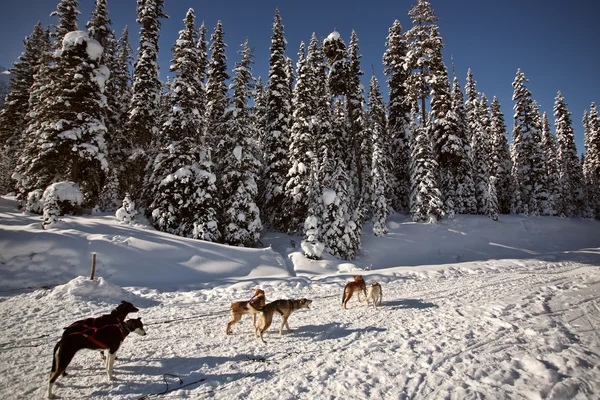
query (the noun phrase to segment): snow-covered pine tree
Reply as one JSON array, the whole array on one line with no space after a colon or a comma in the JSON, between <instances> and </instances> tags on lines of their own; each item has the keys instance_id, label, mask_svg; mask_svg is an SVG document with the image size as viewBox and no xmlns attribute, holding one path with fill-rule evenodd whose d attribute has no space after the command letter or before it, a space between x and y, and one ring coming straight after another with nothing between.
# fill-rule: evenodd
<instances>
[{"instance_id":1,"label":"snow-covered pine tree","mask_svg":"<svg viewBox=\"0 0 600 400\"><path fill-rule=\"evenodd\" d=\"M288 75L286 71L286 42L281 18L278 10L276 10L271 41L270 51L268 93L266 123L266 132L264 138L264 172L265 188L264 203L261 210L264 221L274 230L286 230L289 210L283 209L285 195L284 191L287 180L287 175L289 168L288 152L289 148L289 121L291 110Z\"/></svg>"},{"instance_id":2,"label":"snow-covered pine tree","mask_svg":"<svg viewBox=\"0 0 600 400\"><path fill-rule=\"evenodd\" d=\"M557 143L558 147L557 157L559 167L560 201L557 205L557 211L562 214L568 217L575 216L580 216L584 213L585 203L584 179L582 167L580 163L574 139L574 132L572 126L571 114L560 91L559 91L555 99L554 111Z\"/></svg>"},{"instance_id":3,"label":"snow-covered pine tree","mask_svg":"<svg viewBox=\"0 0 600 400\"><path fill-rule=\"evenodd\" d=\"M541 127L537 124L530 91L526 86L527 79L519 68L513 83L513 101L515 101L514 112L514 121L512 137L512 145L513 175L519 195L516 201L521 204L514 210L518 213L526 213L539 214L543 196L540 190L544 185L546 174L544 167L544 156L541 146Z\"/></svg>"},{"instance_id":4,"label":"snow-covered pine tree","mask_svg":"<svg viewBox=\"0 0 600 400\"><path fill-rule=\"evenodd\" d=\"M455 191L455 196L457 200L455 207L456 212L460 214L476 214L476 206L475 187L473 179L472 154L472 150L470 146L470 139L471 137L465 105L464 96L457 77L453 71L453 83L451 95L452 99L451 109L455 116L457 125L456 133L463 145L462 149L457 149L456 154L462 154L456 170L457 176L453 177L457 183Z\"/></svg>"},{"instance_id":5,"label":"snow-covered pine tree","mask_svg":"<svg viewBox=\"0 0 600 400\"><path fill-rule=\"evenodd\" d=\"M347 49L346 45L338 32L335 29L323 42L323 50L324 54L327 58L329 70L328 69L327 80L329 92L334 96L346 95L347 91L346 83L347 85Z\"/></svg>"},{"instance_id":6,"label":"snow-covered pine tree","mask_svg":"<svg viewBox=\"0 0 600 400\"><path fill-rule=\"evenodd\" d=\"M254 90L254 79L252 75L251 66L253 62L253 53L246 40L242 45L239 53L242 58L236 65L234 69L235 74L231 87L233 91L232 105L229 111L230 115L226 118L228 122L228 136L224 138L223 147L224 160L220 178L222 205L221 225L223 230L223 241L231 245L252 246L259 241L262 228L257 200L258 194L257 179L261 166L256 156L258 151L256 143L254 129L251 119L251 112L248 102Z\"/></svg>"},{"instance_id":7,"label":"snow-covered pine tree","mask_svg":"<svg viewBox=\"0 0 600 400\"><path fill-rule=\"evenodd\" d=\"M107 0L95 0L95 7L90 20L86 25L89 37L99 42L102 47L106 49L111 32L110 25L112 24L108 15ZM111 54L103 54L101 62L105 62L106 57Z\"/></svg>"},{"instance_id":8,"label":"snow-covered pine tree","mask_svg":"<svg viewBox=\"0 0 600 400\"><path fill-rule=\"evenodd\" d=\"M395 20L389 31L386 44L387 48L384 54L383 59L389 92L389 112L388 119L390 138L392 144L392 164L394 169L389 181L393 188L392 205L395 211L408 213L409 207L410 179L410 129L410 112L411 106L408 100L404 82L408 79L409 71L404 68L407 51L407 44L402 34L402 28L399 21Z\"/></svg>"},{"instance_id":9,"label":"snow-covered pine tree","mask_svg":"<svg viewBox=\"0 0 600 400\"><path fill-rule=\"evenodd\" d=\"M431 89L431 123L433 146L433 150L437 158L440 189L446 212L450 217L463 210L462 199L458 197L459 191L459 185L464 182L457 180L465 177L462 168L468 155L465 151L466 145L462 140L463 132L459 132L460 122L457 115L452 109L452 99L447 69L444 62L442 54L443 43L436 26L430 32L435 36L430 39L433 45L430 61L430 75L429 82Z\"/></svg>"},{"instance_id":10,"label":"snow-covered pine tree","mask_svg":"<svg viewBox=\"0 0 600 400\"><path fill-rule=\"evenodd\" d=\"M137 208L136 210L135 204L128 193L126 193L124 199L123 199L121 208L117 209L115 213L116 218L123 224L131 224L135 221L135 217L138 213Z\"/></svg>"},{"instance_id":11,"label":"snow-covered pine tree","mask_svg":"<svg viewBox=\"0 0 600 400\"><path fill-rule=\"evenodd\" d=\"M556 215L556 204L559 200L560 196L560 177L557 158L557 144L556 139L551 130L549 120L546 112L544 112L542 119L542 148L545 155L545 159L547 175L547 188L548 194L547 211L546 215Z\"/></svg>"},{"instance_id":12,"label":"snow-covered pine tree","mask_svg":"<svg viewBox=\"0 0 600 400\"><path fill-rule=\"evenodd\" d=\"M20 179L24 194L35 189L41 189L56 181L68 180L79 184L84 195L84 208L91 208L96 205L101 187L102 177L108 166L105 139L106 128L104 123L106 102L103 94L105 81L109 74L106 67L98 64L103 49L97 41L89 38L85 32L75 31L67 33L63 39L63 46L55 52L53 65L47 68L42 85L35 85L31 96L38 99L31 113L38 123L30 126L29 135L35 139L24 152L19 164L23 166Z\"/></svg>"},{"instance_id":13,"label":"snow-covered pine tree","mask_svg":"<svg viewBox=\"0 0 600 400\"><path fill-rule=\"evenodd\" d=\"M294 89L292 123L290 130L290 143L289 152L290 168L287 175L288 180L285 187L286 199L286 204L285 208L289 210L289 217L286 232L297 232L301 230L307 218L309 198L308 194L310 190L311 167L315 152L313 132L313 120L316 113L314 106L315 101L313 93L314 85L311 67L306 58L305 45L302 41L298 54L297 73L298 77Z\"/></svg>"},{"instance_id":14,"label":"snow-covered pine tree","mask_svg":"<svg viewBox=\"0 0 600 400\"><path fill-rule=\"evenodd\" d=\"M582 123L583 123L585 136L585 160L583 165L583 169L586 182L588 205L590 210L589 214L595 218L600 220L600 118L599 120L596 104L592 102L589 114L585 111Z\"/></svg>"},{"instance_id":15,"label":"snow-covered pine tree","mask_svg":"<svg viewBox=\"0 0 600 400\"><path fill-rule=\"evenodd\" d=\"M43 27L39 21L35 26L33 31L24 41L24 50L10 70L11 76L10 80L12 91L6 96L6 101L0 111L0 161L3 168L0 174L0 193L7 193L15 189L11 176L15 170L17 161L28 141L28 137L24 134L27 128L27 113L29 109L29 101L30 91L34 83L34 77L42 66L50 63L50 41L49 30Z\"/></svg>"},{"instance_id":16,"label":"snow-covered pine tree","mask_svg":"<svg viewBox=\"0 0 600 400\"><path fill-rule=\"evenodd\" d=\"M487 215L495 221L498 221L499 217L498 216L499 209L497 192L496 191L496 176L490 176L489 179L488 197L487 199L488 203L486 207Z\"/></svg>"},{"instance_id":17,"label":"snow-covered pine tree","mask_svg":"<svg viewBox=\"0 0 600 400\"><path fill-rule=\"evenodd\" d=\"M258 77L255 84L254 105L252 109L253 123L256 127L255 134L258 135L254 138L257 142L261 151L261 159L262 156L266 126L266 118L267 100L268 94L261 77Z\"/></svg>"},{"instance_id":18,"label":"snow-covered pine tree","mask_svg":"<svg viewBox=\"0 0 600 400\"><path fill-rule=\"evenodd\" d=\"M128 191L134 200L140 200L144 177L149 160L147 153L159 129L158 121L160 121L158 102L161 94L162 85L159 79L159 66L158 59L159 47L158 42L161 25L160 19L169 17L164 13L164 0L137 0L137 21L140 25L139 44L137 58L134 67L132 94L125 129L128 143L122 149L119 178L122 192Z\"/></svg>"},{"instance_id":19,"label":"snow-covered pine tree","mask_svg":"<svg viewBox=\"0 0 600 400\"><path fill-rule=\"evenodd\" d=\"M58 222L58 218L60 214L60 208L58 204L58 198L56 193L52 192L47 197L46 195L43 204L43 217L42 228L47 229L51 228Z\"/></svg>"},{"instance_id":20,"label":"snow-covered pine tree","mask_svg":"<svg viewBox=\"0 0 600 400\"><path fill-rule=\"evenodd\" d=\"M51 37L53 41L53 46L55 50L61 50L63 43L63 39L68 32L78 31L77 19L80 12L78 9L79 1L77 0L60 0L57 6L57 9L49 15L58 17L59 21L54 27Z\"/></svg>"},{"instance_id":21,"label":"snow-covered pine tree","mask_svg":"<svg viewBox=\"0 0 600 400\"><path fill-rule=\"evenodd\" d=\"M198 121L201 125L197 128L200 136L196 138L197 144L201 144L206 130L206 109L207 105L206 88L207 69L209 63L208 52L207 29L203 21L200 27L197 45L197 55L198 59L197 74L197 79L196 79L198 86L195 90L197 94L196 102L198 110L200 110L201 116L200 120Z\"/></svg>"},{"instance_id":22,"label":"snow-covered pine tree","mask_svg":"<svg viewBox=\"0 0 600 400\"><path fill-rule=\"evenodd\" d=\"M348 120L348 141L351 151L346 151L347 155L351 154L352 159L345 161L349 167L356 194L356 199L362 199L363 203L367 209L370 207L371 194L370 173L372 149L371 136L366 132L365 125L364 100L364 90L360 78L364 73L361 69L360 60L363 56L359 54L358 36L353 29L348 49L346 75L346 101ZM353 207L357 205L357 201L353 201Z\"/></svg>"},{"instance_id":23,"label":"snow-covered pine tree","mask_svg":"<svg viewBox=\"0 0 600 400\"><path fill-rule=\"evenodd\" d=\"M224 36L222 22L219 20L211 37L211 57L208 68L206 88L206 127L205 133L206 143L212 147L214 153L212 157L215 161L215 171L218 176L222 166L223 156L223 152L221 142L227 135L226 118L225 113L228 107L227 88L226 82L229 78L227 71L226 45L224 41Z\"/></svg>"},{"instance_id":24,"label":"snow-covered pine tree","mask_svg":"<svg viewBox=\"0 0 600 400\"><path fill-rule=\"evenodd\" d=\"M467 72L467 77L465 87L465 94L466 98L464 107L466 112L469 129L469 143L472 150L474 145L473 140L474 136L479 129L477 115L479 100L479 94L477 90L472 70L469 68Z\"/></svg>"},{"instance_id":25,"label":"snow-covered pine tree","mask_svg":"<svg viewBox=\"0 0 600 400\"><path fill-rule=\"evenodd\" d=\"M324 208L323 197L323 186L319 174L319 167L317 157L313 157L310 168L310 190L309 194L307 216L304 225L304 239L300 245L306 257L313 259L320 259L325 246L322 241L323 233L321 229L323 224L322 217Z\"/></svg>"},{"instance_id":26,"label":"snow-covered pine tree","mask_svg":"<svg viewBox=\"0 0 600 400\"><path fill-rule=\"evenodd\" d=\"M472 133L472 145L473 173L477 203L477 213L483 215L489 215L489 210L487 209L489 202L490 152L491 154L490 125L490 121L489 110L486 96L482 93L481 100L475 105L474 114L475 118L474 129Z\"/></svg>"},{"instance_id":27,"label":"snow-covered pine tree","mask_svg":"<svg viewBox=\"0 0 600 400\"><path fill-rule=\"evenodd\" d=\"M389 212L392 190L390 186L391 166L390 141L387 123L385 103L381 94L378 82L374 74L373 75L370 82L368 102L367 121L367 131L371 136L371 141L373 150L371 167L369 168L371 175L369 182L372 187L367 192L371 194L370 203L370 208L372 216L373 226L373 233L377 236L383 236L388 232L386 222Z\"/></svg>"},{"instance_id":28,"label":"snow-covered pine tree","mask_svg":"<svg viewBox=\"0 0 600 400\"><path fill-rule=\"evenodd\" d=\"M420 114L415 107L413 114L413 119L411 153L411 216L414 222L421 222L434 223L441 219L444 215L444 206L436 179L436 171L438 167L432 150L433 146L430 139L432 133L427 131L432 126L424 127L422 122L419 120Z\"/></svg>"},{"instance_id":29,"label":"snow-covered pine tree","mask_svg":"<svg viewBox=\"0 0 600 400\"><path fill-rule=\"evenodd\" d=\"M506 127L503 114L501 111L500 103L495 95L490 108L490 137L491 143L490 166L490 176L496 177L494 185L498 199L498 212L502 214L509 214L511 209L512 195L514 188L512 175L512 165Z\"/></svg>"},{"instance_id":30,"label":"snow-covered pine tree","mask_svg":"<svg viewBox=\"0 0 600 400\"><path fill-rule=\"evenodd\" d=\"M431 79L430 68L431 60L431 56L436 48L440 45L436 35L432 34L433 28L437 29L437 24L438 18L428 1L422 0L418 0L417 5L413 6L409 12L409 15L413 24L412 28L405 32L405 37L408 44L408 50L405 61L404 68L410 72L405 83L410 106L419 108L420 120L424 128L428 123L426 103L427 99L430 95L431 89L430 85Z\"/></svg>"}]
</instances>

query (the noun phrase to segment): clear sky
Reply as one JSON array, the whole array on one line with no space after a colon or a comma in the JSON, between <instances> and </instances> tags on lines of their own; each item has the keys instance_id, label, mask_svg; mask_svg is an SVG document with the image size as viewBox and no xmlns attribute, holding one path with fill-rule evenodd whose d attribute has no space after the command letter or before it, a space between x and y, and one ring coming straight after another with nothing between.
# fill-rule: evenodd
<instances>
[{"instance_id":1,"label":"clear sky","mask_svg":"<svg viewBox=\"0 0 600 400\"><path fill-rule=\"evenodd\" d=\"M600 2L596 0L559 0L552 2L545 0L432 0L431 4L439 19L440 33L444 40L446 61L449 68L451 55L455 57L456 72L463 88L468 67L472 69L478 90L485 93L489 100L498 96L510 132L512 125L512 83L519 67L529 80L528 86L543 111L549 112L553 124L552 108L557 91L562 91L573 117L578 151L583 152L583 130L581 123L583 111L589 108L592 101L600 103L600 22ZM270 38L275 9L279 7L288 44L287 55L296 60L300 41L308 42L313 31L320 37L326 37L335 27L347 44L353 28L358 34L366 87L373 65L385 95L386 89L381 61L389 28L397 18L405 31L412 26L407 13L417 0L403 1L366 0L290 1L262 0L258 1L238 0L219 1L165 0L165 10L171 19L162 21L160 63L162 79L166 78L171 55L170 50L183 26L183 19L188 8L194 8L199 25L204 20L210 35L218 20L222 21L228 52L228 65L230 72L238 58L237 50L247 36L255 51L254 75L267 80ZM48 16L56 7L58 0L12 0L2 2L0 18L0 66L10 67L23 50L22 39L31 33L35 23L40 20L45 24L54 24L57 18ZM137 48L139 26L136 22L136 0L109 0L108 4L113 26L119 36L124 25L129 25L133 48ZM94 0L80 0L80 29L84 29L94 5Z\"/></svg>"}]
</instances>

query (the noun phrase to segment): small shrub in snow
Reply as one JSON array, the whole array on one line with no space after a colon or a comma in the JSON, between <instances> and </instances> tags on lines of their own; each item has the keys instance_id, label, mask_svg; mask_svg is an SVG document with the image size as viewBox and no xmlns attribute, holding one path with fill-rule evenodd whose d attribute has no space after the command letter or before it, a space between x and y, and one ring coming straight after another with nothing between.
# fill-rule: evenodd
<instances>
[{"instance_id":1,"label":"small shrub in snow","mask_svg":"<svg viewBox=\"0 0 600 400\"><path fill-rule=\"evenodd\" d=\"M305 232L306 240L302 241L301 247L306 257L310 259L320 259L322 255L324 248L324 244L318 240L318 219L314 216L309 216L305 222Z\"/></svg>"},{"instance_id":2,"label":"small shrub in snow","mask_svg":"<svg viewBox=\"0 0 600 400\"><path fill-rule=\"evenodd\" d=\"M123 201L122 207L117 210L115 215L118 220L123 223L128 224L134 222L134 219L138 212L135 208L135 204L127 193Z\"/></svg>"},{"instance_id":3,"label":"small shrub in snow","mask_svg":"<svg viewBox=\"0 0 600 400\"><path fill-rule=\"evenodd\" d=\"M49 185L43 193L41 200L45 214L46 203L50 203L48 207L54 207L53 203L55 203L58 210L58 215L73 214L78 214L81 210L81 205L83 202L83 196L77 184L72 182L64 181L66 182L59 182Z\"/></svg>"},{"instance_id":4,"label":"small shrub in snow","mask_svg":"<svg viewBox=\"0 0 600 400\"><path fill-rule=\"evenodd\" d=\"M43 222L42 224L44 230L50 228L58 222L58 218L60 214L60 209L58 203L58 198L56 192L52 192L45 197L43 205Z\"/></svg>"},{"instance_id":5,"label":"small shrub in snow","mask_svg":"<svg viewBox=\"0 0 600 400\"><path fill-rule=\"evenodd\" d=\"M37 189L28 193L27 200L25 207L25 210L36 214L41 214L43 209L43 204L42 200L43 190L41 189Z\"/></svg>"}]
</instances>

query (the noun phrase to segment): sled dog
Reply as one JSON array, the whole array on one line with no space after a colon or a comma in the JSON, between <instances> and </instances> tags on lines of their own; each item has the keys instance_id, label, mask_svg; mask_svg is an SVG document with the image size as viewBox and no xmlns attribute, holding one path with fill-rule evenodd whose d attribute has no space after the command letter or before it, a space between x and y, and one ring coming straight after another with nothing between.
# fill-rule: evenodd
<instances>
[{"instance_id":1,"label":"sled dog","mask_svg":"<svg viewBox=\"0 0 600 400\"><path fill-rule=\"evenodd\" d=\"M122 301L116 308L112 310L110 314L104 314L96 318L89 318L77 321L66 327L65 327L62 335L63 337L70 334L84 331L90 328L98 328L109 325L113 325L124 322L129 313L134 313L140 311L131 303L126 301ZM102 350L100 354L103 360L105 359L104 353ZM67 375L65 371L63 375Z\"/></svg>"},{"instance_id":2,"label":"sled dog","mask_svg":"<svg viewBox=\"0 0 600 400\"><path fill-rule=\"evenodd\" d=\"M381 285L377 282L373 282L370 286L366 297L367 307L369 307L369 303L371 299L375 308L382 303L382 289Z\"/></svg>"},{"instance_id":3,"label":"sled dog","mask_svg":"<svg viewBox=\"0 0 600 400\"><path fill-rule=\"evenodd\" d=\"M113 371L115 356L123 342L130 332L134 332L142 336L146 335L141 318L136 319L130 319L125 322L120 322L98 328L90 328L86 330L65 335L60 340L54 348L52 367L48 382L47 393L47 398L52 398L52 386L56 380L68 366L77 352L82 349L101 350L108 350L108 355L106 359L106 372L109 380L113 380Z\"/></svg>"},{"instance_id":4,"label":"sled dog","mask_svg":"<svg viewBox=\"0 0 600 400\"><path fill-rule=\"evenodd\" d=\"M229 311L232 320L228 322L226 329L226 334L231 334L232 326L240 320L244 314L251 314L253 318L253 326L256 327L256 313L255 308L249 308L249 303L250 304L257 308L264 307L266 302L265 292L260 289L253 289L254 294L252 298L248 301L239 301L231 304Z\"/></svg>"},{"instance_id":5,"label":"sled dog","mask_svg":"<svg viewBox=\"0 0 600 400\"><path fill-rule=\"evenodd\" d=\"M360 303L360 292L362 291L366 297L367 296L366 289L366 285L362 275L354 275L354 281L347 283L344 289L342 300L342 306L345 310L347 308L347 304L350 299L355 292L357 292L357 298Z\"/></svg>"},{"instance_id":6,"label":"sled dog","mask_svg":"<svg viewBox=\"0 0 600 400\"><path fill-rule=\"evenodd\" d=\"M279 334L282 335L283 328L286 327L288 332L292 331L289 326L288 321L289 316L295 311L305 308L310 309L311 300L305 298L288 300L287 299L277 300L267 304L261 308L255 308L251 303L248 307L256 312L261 314L259 321L255 328L255 337L260 337L264 344L266 342L263 338L263 334L270 326L272 322L273 314L275 312L279 313L282 317L282 322L280 327Z\"/></svg>"}]
</instances>

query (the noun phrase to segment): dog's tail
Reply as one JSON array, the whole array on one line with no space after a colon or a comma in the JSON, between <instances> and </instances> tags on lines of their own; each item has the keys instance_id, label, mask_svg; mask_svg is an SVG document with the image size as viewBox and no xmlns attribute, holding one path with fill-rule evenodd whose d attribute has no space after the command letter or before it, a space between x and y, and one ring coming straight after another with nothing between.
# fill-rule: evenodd
<instances>
[{"instance_id":1,"label":"dog's tail","mask_svg":"<svg viewBox=\"0 0 600 400\"><path fill-rule=\"evenodd\" d=\"M57 368L57 364L58 352L62 343L62 340L59 340L54 347L53 354L52 366L51 370L51 374L55 372Z\"/></svg>"}]
</instances>

